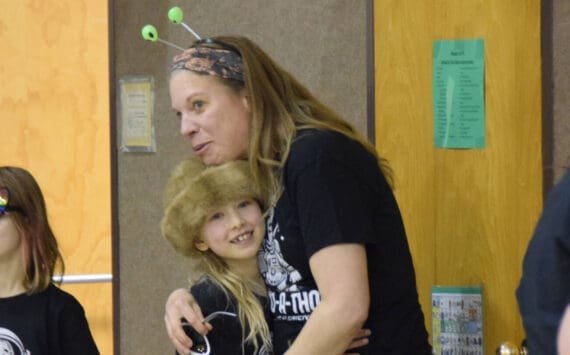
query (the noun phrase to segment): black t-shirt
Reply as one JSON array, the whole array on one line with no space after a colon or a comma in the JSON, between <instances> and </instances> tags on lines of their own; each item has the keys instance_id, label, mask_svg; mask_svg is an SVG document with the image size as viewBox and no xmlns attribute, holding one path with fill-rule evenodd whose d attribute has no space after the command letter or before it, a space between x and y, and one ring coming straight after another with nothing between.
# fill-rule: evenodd
<instances>
[{"instance_id":1,"label":"black t-shirt","mask_svg":"<svg viewBox=\"0 0 570 355\"><path fill-rule=\"evenodd\" d=\"M558 184L550 192L543 211L527 249L524 259L522 276L516 293L526 335L526 343L530 354L539 354L543 355L556 354L556 342L558 330L563 312L570 303L570 169Z\"/></svg>"},{"instance_id":2,"label":"black t-shirt","mask_svg":"<svg viewBox=\"0 0 570 355\"><path fill-rule=\"evenodd\" d=\"M402 220L395 198L374 157L360 144L339 133L312 129L301 130L293 143L283 173L284 191L267 219L267 234L263 246L263 261L260 266L267 285L274 332L274 349L276 354L281 354L289 347L320 300L320 296L309 266L309 258L322 248L339 243L364 243L367 251L369 283L371 295L370 314L365 326L372 331L369 345L356 351L362 354L431 354L422 312L418 300L414 270Z\"/></svg>"},{"instance_id":3,"label":"black t-shirt","mask_svg":"<svg viewBox=\"0 0 570 355\"><path fill-rule=\"evenodd\" d=\"M31 295L24 294L6 298L0 298L0 353L13 353L17 355L29 354L34 355L72 355L80 354L90 355L99 353L92 337L82 306L73 296L51 284L45 291Z\"/></svg>"},{"instance_id":4,"label":"black t-shirt","mask_svg":"<svg viewBox=\"0 0 570 355\"><path fill-rule=\"evenodd\" d=\"M242 354L247 355L269 355L273 353L259 341L260 349L256 353L252 342L243 343L242 328L238 318L221 314L210 321L214 329L207 334L211 350L210 355ZM204 276L196 285L192 286L190 291L202 310L202 314L206 317L210 314L217 311L223 311L233 313L237 315L237 311L235 298L231 294L226 295L219 285L208 278ZM258 297L259 300L266 313L266 320L268 320L267 299L264 297ZM249 329L246 328L244 335L247 336Z\"/></svg>"}]
</instances>

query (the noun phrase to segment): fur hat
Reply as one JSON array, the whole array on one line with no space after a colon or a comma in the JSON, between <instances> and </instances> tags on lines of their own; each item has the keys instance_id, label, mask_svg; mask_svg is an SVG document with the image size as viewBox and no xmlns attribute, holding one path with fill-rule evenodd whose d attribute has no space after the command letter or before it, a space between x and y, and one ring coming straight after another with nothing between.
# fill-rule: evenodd
<instances>
[{"instance_id":1,"label":"fur hat","mask_svg":"<svg viewBox=\"0 0 570 355\"><path fill-rule=\"evenodd\" d=\"M217 166L206 167L199 158L192 158L181 163L174 169L167 183L164 194L164 204L165 210L161 225L162 234L172 245L177 251L186 256L194 256L200 253L195 246L195 242L199 240L201 231L206 218L214 209L243 198L253 198L260 202L260 194L255 185L247 161L233 161Z\"/></svg>"}]
</instances>

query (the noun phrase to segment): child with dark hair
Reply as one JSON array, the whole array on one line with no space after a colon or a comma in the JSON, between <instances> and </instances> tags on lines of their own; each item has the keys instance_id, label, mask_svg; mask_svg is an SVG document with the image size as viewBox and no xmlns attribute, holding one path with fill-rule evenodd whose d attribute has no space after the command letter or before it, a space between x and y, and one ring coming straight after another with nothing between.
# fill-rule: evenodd
<instances>
[{"instance_id":1,"label":"child with dark hair","mask_svg":"<svg viewBox=\"0 0 570 355\"><path fill-rule=\"evenodd\" d=\"M5 354L62 355L81 354L90 355L99 353L90 331L82 306L72 295L60 289L51 282L57 264L63 273L64 263L57 242L48 221L45 203L41 190L34 178L29 172L21 168L5 166L0 168L0 353Z\"/></svg>"}]
</instances>

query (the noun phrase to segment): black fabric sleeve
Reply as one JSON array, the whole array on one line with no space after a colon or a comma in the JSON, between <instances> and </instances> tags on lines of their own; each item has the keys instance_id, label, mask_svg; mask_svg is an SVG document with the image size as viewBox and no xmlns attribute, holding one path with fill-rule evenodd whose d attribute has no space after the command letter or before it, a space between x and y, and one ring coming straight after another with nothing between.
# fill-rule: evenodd
<instances>
[{"instance_id":1,"label":"black fabric sleeve","mask_svg":"<svg viewBox=\"0 0 570 355\"><path fill-rule=\"evenodd\" d=\"M306 252L309 257L322 248L339 243L373 243L377 241L375 237L372 213L374 208L371 204L379 191L377 185L379 169L375 158L359 144L344 137L332 136L332 140L326 133L323 139L308 137L303 139L292 153L287 169L286 188L297 208L300 227Z\"/></svg>"},{"instance_id":2,"label":"black fabric sleeve","mask_svg":"<svg viewBox=\"0 0 570 355\"><path fill-rule=\"evenodd\" d=\"M207 317L211 312L222 311L234 312L235 310L231 300L218 285L207 279L203 279L192 287L190 291L193 296L200 307L204 316Z\"/></svg>"},{"instance_id":3,"label":"black fabric sleeve","mask_svg":"<svg viewBox=\"0 0 570 355\"><path fill-rule=\"evenodd\" d=\"M59 332L59 347L61 350L61 354L70 355L75 354L96 355L100 354L93 339L82 305L75 299L70 294L59 314L58 324Z\"/></svg>"}]
</instances>

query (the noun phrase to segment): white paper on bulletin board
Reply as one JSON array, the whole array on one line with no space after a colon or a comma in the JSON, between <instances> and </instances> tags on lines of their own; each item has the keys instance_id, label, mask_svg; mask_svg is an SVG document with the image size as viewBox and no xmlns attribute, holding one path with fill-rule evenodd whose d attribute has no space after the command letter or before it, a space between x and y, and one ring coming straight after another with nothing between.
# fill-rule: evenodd
<instances>
[{"instance_id":1,"label":"white paper on bulletin board","mask_svg":"<svg viewBox=\"0 0 570 355\"><path fill-rule=\"evenodd\" d=\"M432 286L432 335L433 353L437 355L465 354L476 355L484 355L483 330L483 299L481 286Z\"/></svg>"},{"instance_id":2,"label":"white paper on bulletin board","mask_svg":"<svg viewBox=\"0 0 570 355\"><path fill-rule=\"evenodd\" d=\"M153 120L154 86L154 81L152 77L148 76L128 76L119 80L120 91L119 104L122 134L121 150L125 152L156 152L156 147Z\"/></svg>"}]
</instances>

